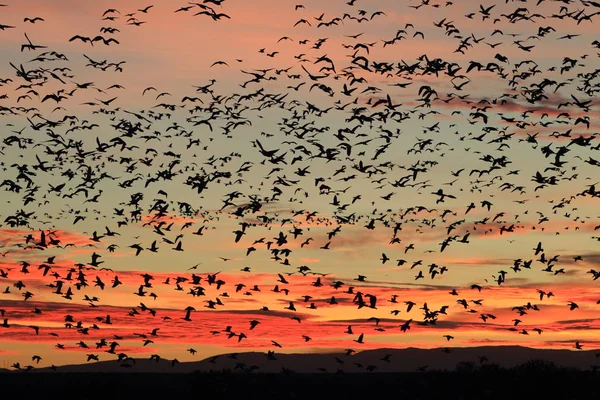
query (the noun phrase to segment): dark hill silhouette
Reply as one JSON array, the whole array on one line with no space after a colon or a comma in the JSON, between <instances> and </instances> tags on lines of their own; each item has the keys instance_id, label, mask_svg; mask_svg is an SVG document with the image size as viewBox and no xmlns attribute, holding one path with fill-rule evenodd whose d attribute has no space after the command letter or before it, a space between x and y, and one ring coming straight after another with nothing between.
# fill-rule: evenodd
<instances>
[{"instance_id":1,"label":"dark hill silhouette","mask_svg":"<svg viewBox=\"0 0 600 400\"><path fill-rule=\"evenodd\" d=\"M250 370L263 373L280 373L283 369L299 373L337 372L355 373L366 372L369 366L377 367L373 371L385 373L396 372L414 372L426 365L428 371L435 370L455 371L457 366L465 368L486 364L493 364L505 368L512 368L532 360L538 360L564 368L584 370L591 370L593 365L600 365L600 359L596 356L597 351L582 351L538 349L516 346L486 346L482 347L451 348L449 354L441 349L419 349L415 348L367 350L348 356L344 353L328 353L296 354L274 353L274 359L269 359L266 353L258 352L238 353L235 360L231 354L220 355L212 362L213 357L195 362L172 363L169 359L157 361L146 359L137 359L124 362L106 361L77 365L59 366L58 371L66 373L167 373L220 372L226 370L233 372L244 372ZM49 368L40 368L29 371L39 373L56 372ZM131 367L122 367L124 363Z\"/></svg>"}]
</instances>

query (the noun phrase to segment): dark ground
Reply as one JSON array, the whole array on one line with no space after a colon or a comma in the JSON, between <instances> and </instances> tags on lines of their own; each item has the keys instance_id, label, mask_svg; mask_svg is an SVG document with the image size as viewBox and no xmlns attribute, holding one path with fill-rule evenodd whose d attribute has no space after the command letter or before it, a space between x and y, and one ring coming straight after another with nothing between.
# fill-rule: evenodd
<instances>
[{"instance_id":1,"label":"dark ground","mask_svg":"<svg viewBox=\"0 0 600 400\"><path fill-rule=\"evenodd\" d=\"M119 399L234 399L327 399L363 398L367 396L392 396L397 399L474 399L540 398L568 400L597 398L600 385L600 373L568 371L538 372L508 371L470 372L425 372L403 373L303 374L215 373L171 374L73 373L40 374L29 372L15 372L0 374L0 387L2 398L47 399L71 398L79 400L98 399L108 400Z\"/></svg>"}]
</instances>

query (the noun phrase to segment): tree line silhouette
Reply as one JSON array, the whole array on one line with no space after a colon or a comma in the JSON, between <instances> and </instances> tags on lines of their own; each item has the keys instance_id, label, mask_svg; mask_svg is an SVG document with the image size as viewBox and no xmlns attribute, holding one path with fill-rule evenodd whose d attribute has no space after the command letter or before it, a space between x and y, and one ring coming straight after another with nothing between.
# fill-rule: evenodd
<instances>
[{"instance_id":1,"label":"tree line silhouette","mask_svg":"<svg viewBox=\"0 0 600 400\"><path fill-rule=\"evenodd\" d=\"M56 397L67 392L80 394L80 399L104 399L108 396L154 399L178 396L191 396L201 394L206 398L231 398L262 399L266 398L295 399L310 396L339 398L343 396L363 396L387 393L410 398L443 398L447 399L504 398L518 393L522 396L547 396L551 398L585 399L587 393L592 393L600 378L600 374L593 369L584 371L560 366L552 362L536 359L511 367L505 367L495 363L463 361L456 364L454 370L429 370L424 372L392 373L295 373L289 369L277 374L255 373L240 373L231 369L196 372L188 374L172 373L143 374L139 373L57 373L12 372L0 373L0 385L6 395L28 392L32 398L37 396Z\"/></svg>"}]
</instances>

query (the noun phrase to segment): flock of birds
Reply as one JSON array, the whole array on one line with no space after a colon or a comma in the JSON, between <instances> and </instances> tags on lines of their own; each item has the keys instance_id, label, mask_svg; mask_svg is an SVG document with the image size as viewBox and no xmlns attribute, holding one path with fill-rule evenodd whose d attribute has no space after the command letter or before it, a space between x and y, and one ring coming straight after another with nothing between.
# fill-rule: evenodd
<instances>
[{"instance_id":1,"label":"flock of birds","mask_svg":"<svg viewBox=\"0 0 600 400\"><path fill-rule=\"evenodd\" d=\"M397 332L409 335L412 326L434 326L451 312L467 312L482 323L501 323L483 304L487 288L509 285L512 279L536 270L555 282L570 276L565 266L586 263L585 254L572 256L567 264L538 239L531 250L487 279L449 290L447 306L433 307L394 295L383 301L367 291L371 268L393 265L396 271L413 271L412 284L435 285L452 274L452 266L443 265L443 252L489 234L508 247L524 229L540 235L574 235L591 249L600 241L591 211L600 196L596 181L600 165L596 97L600 90L600 39L574 32L593 32L600 3L583 0L507 1L503 4L463 4L468 14L430 21L430 13L452 12L458 6L451 1L389 4L397 13L409 6L422 17L399 25L393 36L376 39L367 31L392 13L359 0L341 1L338 16L312 11L308 5L290 4L290 12L298 15L288 34L257 50L265 65L252 69L242 59L209 60L210 71L241 66L236 92L220 91L217 78L195 86L179 101L169 92L149 86L139 95L155 104L143 110L118 105L128 83L118 81L128 61L110 61L94 55L96 48L111 49L123 45L119 35L123 29L146 29L156 12L171 13L207 24L236 22L232 0L203 0L172 9L152 4L135 10L107 9L99 17L99 34L73 34L67 43L99 80L111 79L110 86L80 80L71 56L52 49L40 36L27 35L28 27L46 23L47 16L26 16L21 24L6 24L1 20L8 5L0 6L0 33L17 29L25 31L20 51L29 61L4 60L0 84L0 113L5 126L2 132L2 257L0 267L2 318L0 336L20 326L27 337L54 336L54 349L84 349L88 361L100 360L99 353L115 357L127 368L133 358L120 349L119 341L139 339L143 347L158 342L171 323L198 324L194 312L226 308L229 298L258 294L261 288L224 280L222 272L199 272L214 261L205 260L160 282L150 273L134 274L136 293L129 293L131 309L116 317L125 322L146 318L157 327L145 333L113 333L114 315L102 313L102 298L125 284L118 260L106 262L111 253L123 252L133 257L160 252L180 253L196 247L226 223L236 223L231 239L247 258L261 254L278 269L271 282L284 307L262 306L260 313L294 319L303 342L311 341L296 313L302 303L307 314L321 306L351 305L381 332L380 321L395 322ZM346 232L361 230L373 235L388 234L381 256L350 282L339 265L324 273L301 263L296 255L306 250L324 252L335 248ZM523 289L527 304L515 304L513 321L502 321L514 334L542 335L542 327L523 327L530 313L544 309L536 303L560 294L546 289ZM99 316L93 321L79 319L71 313L54 317L61 325L43 323L49 311L36 298L93 307ZM453 45L452 61L424 54L413 61L402 59L402 45L434 45L438 34ZM580 57L560 57L557 66L535 56L544 42L558 47L571 40L583 47ZM176 313L149 306L148 297L160 302L159 288L178 291L193 303ZM212 333L230 338L229 346L244 345L262 325L258 316L245 328L224 327ZM586 271L574 270L578 280L598 281L600 268L588 264ZM312 293L295 293L286 288L292 278L305 280ZM358 348L369 339L350 325L339 336L350 335ZM71 241L68 233L87 223L98 228ZM148 241L126 238L132 226L144 227ZM33 369L43 358L34 354L31 362L16 362L15 369ZM69 252L79 249L89 259L68 265ZM294 59L283 59L281 46L298 46ZM419 239L440 232L443 236L433 248ZM576 313L582 302L564 301L564 308ZM300 30L320 37L316 40L295 38ZM544 226L567 225L567 229L550 233ZM62 339L66 334L81 337L75 345ZM14 307L31 307L30 313L10 313ZM344 28L345 34L334 38L326 31ZM442 344L455 339L450 333L439 336ZM233 257L217 260L228 269ZM325 229L324 241L310 234ZM585 343L577 340L571 346L580 350ZM221 207L206 206L217 199ZM95 346L84 341L99 338ZM423 261L439 255L438 262ZM473 292L483 299L468 299ZM284 345L273 339L274 349Z\"/></svg>"}]
</instances>

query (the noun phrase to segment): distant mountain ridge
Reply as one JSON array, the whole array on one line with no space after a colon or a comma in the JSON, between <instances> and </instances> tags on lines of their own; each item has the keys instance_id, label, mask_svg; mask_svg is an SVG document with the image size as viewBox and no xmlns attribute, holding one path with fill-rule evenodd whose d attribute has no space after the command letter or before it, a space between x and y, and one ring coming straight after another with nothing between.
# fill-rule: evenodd
<instances>
[{"instance_id":1,"label":"distant mountain ridge","mask_svg":"<svg viewBox=\"0 0 600 400\"><path fill-rule=\"evenodd\" d=\"M284 371L300 373L336 372L355 373L370 371L375 372L414 372L420 370L443 370L454 371L459 364L465 369L478 365L493 364L506 368L511 368L533 360L539 360L554 364L559 367L583 370L589 370L596 366L600 366L600 352L592 350L583 351L539 349L517 346L484 346L480 347L450 348L450 352L445 352L442 348L432 349L422 349L414 348L365 350L349 356L344 353L312 353L296 354L276 353L269 357L265 352L231 353L192 362L173 362L169 360L130 359L124 362L114 361L104 361L58 367L56 371L48 367L31 369L29 373L54 373L58 372L75 373L183 373L221 371L241 372L252 371L260 373L278 373Z\"/></svg>"}]
</instances>

